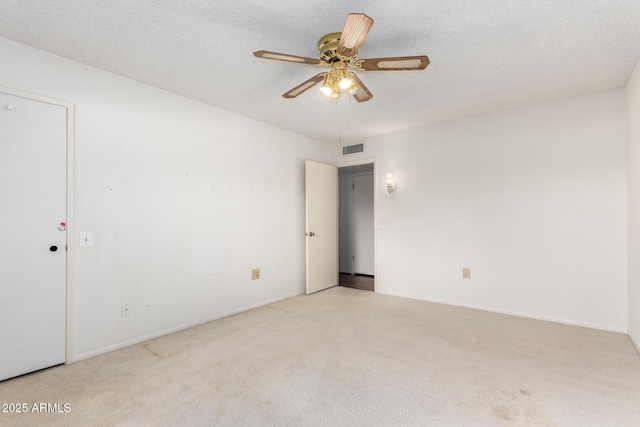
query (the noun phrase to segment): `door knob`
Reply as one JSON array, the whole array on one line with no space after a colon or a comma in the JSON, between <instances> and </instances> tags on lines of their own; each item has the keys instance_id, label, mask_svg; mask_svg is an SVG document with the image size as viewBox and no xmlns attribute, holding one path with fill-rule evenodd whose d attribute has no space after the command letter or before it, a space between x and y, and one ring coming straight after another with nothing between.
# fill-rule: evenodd
<instances>
[{"instance_id":1,"label":"door knob","mask_svg":"<svg viewBox=\"0 0 640 427\"><path fill-rule=\"evenodd\" d=\"M56 252L58 249L58 247L54 245L52 246L48 249L52 252Z\"/></svg>"},{"instance_id":2,"label":"door knob","mask_svg":"<svg viewBox=\"0 0 640 427\"><path fill-rule=\"evenodd\" d=\"M305 234L311 237L315 236L315 233L313 232L310 232L308 233Z\"/></svg>"}]
</instances>

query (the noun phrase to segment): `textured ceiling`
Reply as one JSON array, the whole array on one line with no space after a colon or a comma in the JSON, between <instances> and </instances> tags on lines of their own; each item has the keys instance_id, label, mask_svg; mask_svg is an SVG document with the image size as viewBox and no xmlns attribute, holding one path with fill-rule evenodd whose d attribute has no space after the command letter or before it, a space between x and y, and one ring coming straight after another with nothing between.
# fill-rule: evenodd
<instances>
[{"instance_id":1,"label":"textured ceiling","mask_svg":"<svg viewBox=\"0 0 640 427\"><path fill-rule=\"evenodd\" d=\"M368 137L425 124L623 87L640 56L640 0L494 0L468 1L394 0L303 2L296 0L87 0L0 0L0 36L22 43L321 140L345 143L362 141ZM376 21L359 54L359 58L427 54L432 63L424 72L362 72L358 74L375 96L370 102L359 104L344 96L340 102L327 102L315 88L290 101L280 95L320 71L314 67L255 59L251 52L262 49L316 58L318 39L329 32L341 31L349 12L364 12Z\"/></svg>"}]
</instances>

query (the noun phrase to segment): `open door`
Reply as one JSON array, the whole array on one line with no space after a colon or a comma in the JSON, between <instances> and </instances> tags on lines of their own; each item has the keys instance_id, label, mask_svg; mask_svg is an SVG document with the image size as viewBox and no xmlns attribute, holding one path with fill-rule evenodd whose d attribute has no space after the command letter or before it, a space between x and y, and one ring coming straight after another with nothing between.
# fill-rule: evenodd
<instances>
[{"instance_id":1,"label":"open door","mask_svg":"<svg viewBox=\"0 0 640 427\"><path fill-rule=\"evenodd\" d=\"M309 294L338 285L338 250L337 167L306 160L305 165L306 237L306 293Z\"/></svg>"}]
</instances>

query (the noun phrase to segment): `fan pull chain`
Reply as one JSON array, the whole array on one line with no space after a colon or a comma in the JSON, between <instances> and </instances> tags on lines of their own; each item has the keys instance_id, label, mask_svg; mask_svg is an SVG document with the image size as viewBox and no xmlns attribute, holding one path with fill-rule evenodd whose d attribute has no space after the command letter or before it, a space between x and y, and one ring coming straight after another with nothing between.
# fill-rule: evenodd
<instances>
[{"instance_id":1,"label":"fan pull chain","mask_svg":"<svg viewBox=\"0 0 640 427\"><path fill-rule=\"evenodd\" d=\"M345 98L346 98L346 126L348 129L349 125L349 94L347 90L346 94Z\"/></svg>"},{"instance_id":2,"label":"fan pull chain","mask_svg":"<svg viewBox=\"0 0 640 427\"><path fill-rule=\"evenodd\" d=\"M350 99L349 101L350 94L346 91L341 91L341 95L338 101L338 133L339 145L342 145L341 135L342 125L342 104L346 102L345 121L346 127L349 128L350 126L349 117L349 113ZM343 98L347 100L343 101Z\"/></svg>"},{"instance_id":3,"label":"fan pull chain","mask_svg":"<svg viewBox=\"0 0 640 427\"><path fill-rule=\"evenodd\" d=\"M342 145L341 136L341 100L338 100L338 121L337 119L338 127L338 141L340 146Z\"/></svg>"}]
</instances>

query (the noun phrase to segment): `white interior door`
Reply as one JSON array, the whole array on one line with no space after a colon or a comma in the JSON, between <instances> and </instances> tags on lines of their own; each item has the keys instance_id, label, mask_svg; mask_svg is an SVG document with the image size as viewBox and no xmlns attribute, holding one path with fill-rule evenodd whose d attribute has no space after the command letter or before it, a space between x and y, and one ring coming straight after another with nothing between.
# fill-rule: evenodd
<instances>
[{"instance_id":1,"label":"white interior door","mask_svg":"<svg viewBox=\"0 0 640 427\"><path fill-rule=\"evenodd\" d=\"M66 219L66 165L67 111L64 107L0 93L0 218L2 225L0 252L0 374L2 380L65 362L66 295L66 233L59 224Z\"/></svg>"},{"instance_id":2,"label":"white interior door","mask_svg":"<svg viewBox=\"0 0 640 427\"><path fill-rule=\"evenodd\" d=\"M310 161L306 161L305 168L306 230L306 290L308 294L338 285L338 234L337 187L337 167Z\"/></svg>"},{"instance_id":3,"label":"white interior door","mask_svg":"<svg viewBox=\"0 0 640 427\"><path fill-rule=\"evenodd\" d=\"M355 175L353 179L353 247L354 251L353 260L353 272L359 274L374 275L374 183L373 174Z\"/></svg>"}]
</instances>

